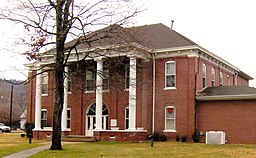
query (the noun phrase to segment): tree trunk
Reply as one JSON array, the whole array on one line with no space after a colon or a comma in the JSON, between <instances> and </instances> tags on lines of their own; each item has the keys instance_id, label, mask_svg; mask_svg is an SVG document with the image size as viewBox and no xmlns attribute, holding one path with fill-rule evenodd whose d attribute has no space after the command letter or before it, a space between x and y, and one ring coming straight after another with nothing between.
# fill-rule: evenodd
<instances>
[{"instance_id":1,"label":"tree trunk","mask_svg":"<svg viewBox=\"0 0 256 158\"><path fill-rule=\"evenodd\" d=\"M64 89L63 84L63 74L64 70L62 67L64 66L60 66L59 68L55 70L55 83L56 87L55 94L54 114L53 115L53 127L52 140L52 144L50 149L53 150L62 150L61 139L61 117L63 106Z\"/></svg>"}]
</instances>

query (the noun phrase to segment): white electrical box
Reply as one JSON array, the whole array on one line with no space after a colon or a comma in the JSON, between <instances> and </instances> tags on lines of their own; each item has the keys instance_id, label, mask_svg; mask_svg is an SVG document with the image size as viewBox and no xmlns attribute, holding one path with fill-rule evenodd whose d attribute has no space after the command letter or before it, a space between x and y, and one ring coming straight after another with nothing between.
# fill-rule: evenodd
<instances>
[{"instance_id":1,"label":"white electrical box","mask_svg":"<svg viewBox=\"0 0 256 158\"><path fill-rule=\"evenodd\" d=\"M225 144L225 132L221 131L208 131L210 132L206 132L206 144Z\"/></svg>"}]
</instances>

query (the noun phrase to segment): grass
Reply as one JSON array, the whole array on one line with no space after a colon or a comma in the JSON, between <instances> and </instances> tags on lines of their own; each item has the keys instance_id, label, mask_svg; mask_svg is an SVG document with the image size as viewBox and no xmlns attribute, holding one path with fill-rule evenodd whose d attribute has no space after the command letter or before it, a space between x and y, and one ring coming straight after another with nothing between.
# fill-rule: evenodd
<instances>
[{"instance_id":1,"label":"grass","mask_svg":"<svg viewBox=\"0 0 256 158\"><path fill-rule=\"evenodd\" d=\"M98 142L96 143L89 143L67 144L63 144L63 151L54 151L46 150L37 154L32 156L32 158L50 157L59 158L73 158L71 157L80 158L78 157L84 158L88 157L89 158L105 157L110 158L118 158L122 157L129 158L159 158L180 157L199 158L203 158L207 157L210 158L214 157L218 158L235 157L251 158L256 157L256 146L254 145L208 145L200 143L162 142L155 142L153 147L150 146L150 143L122 143L114 142L102 143Z\"/></svg>"},{"instance_id":2,"label":"grass","mask_svg":"<svg viewBox=\"0 0 256 158\"><path fill-rule=\"evenodd\" d=\"M29 142L28 138L24 137L23 138L19 135L22 133L0 133L0 157L1 157L14 153L19 152L19 151L27 149L37 147L42 145L40 143L43 141L32 141L32 144L29 144Z\"/></svg>"},{"instance_id":3,"label":"grass","mask_svg":"<svg viewBox=\"0 0 256 158\"><path fill-rule=\"evenodd\" d=\"M46 150L39 153L30 157L35 158L42 158L40 157L49 158L53 157L58 158L73 158L71 157L80 158L95 158L99 157L116 158L124 157L127 158L165 158L174 157L205 158L218 158L235 157L252 158L256 157L256 145L241 145L237 144L215 145L208 145L201 143L163 142L154 142L154 147L151 147L149 142L143 143L131 143L109 142L97 142L93 143L63 143L63 151L56 151ZM42 141L37 141L33 140L32 144L29 144L27 138L21 138L19 133L0 133L0 157L1 157L23 150L36 147L42 145Z\"/></svg>"}]
</instances>

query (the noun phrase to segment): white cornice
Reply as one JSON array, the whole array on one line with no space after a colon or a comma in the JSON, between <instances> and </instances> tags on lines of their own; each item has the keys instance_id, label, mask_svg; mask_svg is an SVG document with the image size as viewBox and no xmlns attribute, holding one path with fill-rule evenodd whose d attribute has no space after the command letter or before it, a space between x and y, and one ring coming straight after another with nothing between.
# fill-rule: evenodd
<instances>
[{"instance_id":1,"label":"white cornice","mask_svg":"<svg viewBox=\"0 0 256 158\"><path fill-rule=\"evenodd\" d=\"M208 96L196 96L196 100L201 101L217 101L232 100L255 100L256 98L256 94L243 94L241 95L224 95Z\"/></svg>"}]
</instances>

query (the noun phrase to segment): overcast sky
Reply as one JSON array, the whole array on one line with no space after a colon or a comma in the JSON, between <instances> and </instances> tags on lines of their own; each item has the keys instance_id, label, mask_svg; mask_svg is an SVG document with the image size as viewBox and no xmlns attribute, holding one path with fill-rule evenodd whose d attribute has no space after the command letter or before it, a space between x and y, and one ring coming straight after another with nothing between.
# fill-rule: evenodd
<instances>
[{"instance_id":1,"label":"overcast sky","mask_svg":"<svg viewBox=\"0 0 256 158\"><path fill-rule=\"evenodd\" d=\"M140 25L158 23L162 23L170 27L171 27L171 20L174 20L174 24L173 29L210 51L218 55L232 64L236 66L254 78L256 78L256 52L255 48L256 44L256 1L254 0L149 0L144 2L148 9L139 16L136 24ZM256 87L255 79L250 85Z\"/></svg>"},{"instance_id":2,"label":"overcast sky","mask_svg":"<svg viewBox=\"0 0 256 158\"><path fill-rule=\"evenodd\" d=\"M140 4L147 10L141 13L140 13L134 25L143 25L157 23L162 23L170 27L171 27L171 20L174 20L174 24L173 29L187 37L201 46L216 54L242 70L254 78L256 78L256 70L255 72L256 64L256 52L254 48L256 35L256 0L134 0L134 2ZM24 57L17 56L17 54L5 50L14 48L15 52L15 44L13 43L13 39L19 37L19 30L14 31L13 26L7 23L1 23L0 36L1 41L0 46L1 55L0 62L0 67L4 70L8 70L8 74L0 70L0 76L4 76L8 78L20 78L24 79L25 77L19 73L10 73L10 69L20 68L25 69L22 65L25 61ZM256 83L254 80L250 85L256 87ZM12 32L11 36L8 32Z\"/></svg>"}]
</instances>

